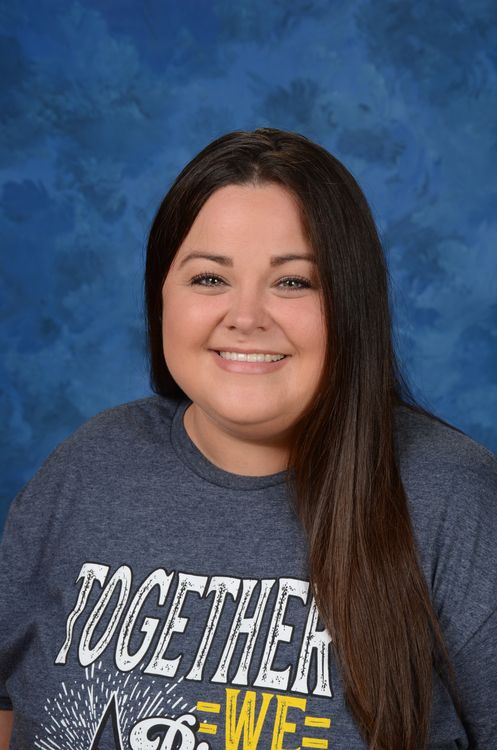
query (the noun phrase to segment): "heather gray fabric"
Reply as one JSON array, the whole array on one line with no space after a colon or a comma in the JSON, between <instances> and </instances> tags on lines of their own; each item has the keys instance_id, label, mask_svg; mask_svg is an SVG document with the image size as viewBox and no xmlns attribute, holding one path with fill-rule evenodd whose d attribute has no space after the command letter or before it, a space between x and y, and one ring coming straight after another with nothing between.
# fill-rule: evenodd
<instances>
[{"instance_id":1,"label":"heather gray fabric","mask_svg":"<svg viewBox=\"0 0 497 750\"><path fill-rule=\"evenodd\" d=\"M13 502L2 541L0 567L0 694L3 707L14 706L16 726L11 747L26 750L165 749L269 750L312 747L351 750L365 747L344 704L339 672L308 587L305 539L286 496L284 472L252 478L226 472L209 462L187 436L182 417L190 401L177 402L155 396L103 411L62 442ZM397 444L424 571L455 663L464 711L461 723L447 694L437 682L433 711L431 748L497 748L497 457L467 437L402 408L397 414Z\"/></svg>"}]
</instances>

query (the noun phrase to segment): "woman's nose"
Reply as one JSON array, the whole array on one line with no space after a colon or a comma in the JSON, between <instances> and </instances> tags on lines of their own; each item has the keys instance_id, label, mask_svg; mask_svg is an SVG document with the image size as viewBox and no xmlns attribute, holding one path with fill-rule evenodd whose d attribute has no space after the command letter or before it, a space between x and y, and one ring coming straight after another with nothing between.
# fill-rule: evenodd
<instances>
[{"instance_id":1,"label":"woman's nose","mask_svg":"<svg viewBox=\"0 0 497 750\"><path fill-rule=\"evenodd\" d=\"M268 326L269 318L264 291L254 285L234 290L230 297L227 311L225 317L225 324L231 328L238 328L246 333L255 328Z\"/></svg>"}]
</instances>

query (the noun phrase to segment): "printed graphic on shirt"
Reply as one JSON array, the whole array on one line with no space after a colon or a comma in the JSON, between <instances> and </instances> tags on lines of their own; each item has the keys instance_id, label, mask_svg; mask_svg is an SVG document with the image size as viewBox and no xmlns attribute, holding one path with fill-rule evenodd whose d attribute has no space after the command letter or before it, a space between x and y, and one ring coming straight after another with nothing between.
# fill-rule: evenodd
<instances>
[{"instance_id":1,"label":"printed graphic on shirt","mask_svg":"<svg viewBox=\"0 0 497 750\"><path fill-rule=\"evenodd\" d=\"M120 566L112 573L109 565L89 561L82 565L76 583L79 588L73 608L66 616L65 636L54 662L61 670L61 690L46 701L47 719L35 743L38 750L96 750L101 747L131 750L279 750L302 747L329 748L331 719L316 708L316 704L329 713L331 702L315 698L332 698L331 671L331 637L321 625L308 581L296 578L242 578L155 569L142 580L137 580L128 564ZM169 649L171 639L188 630L190 641L189 649L178 655L178 647ZM63 679L64 666L72 659L81 666L81 680ZM198 605L198 617L182 615L188 593L188 606ZM297 603L305 615L292 623L290 611ZM290 664L284 644L291 644L294 656ZM281 652L285 653L286 665L282 667ZM190 633L195 632L193 648Z\"/></svg>"}]
</instances>

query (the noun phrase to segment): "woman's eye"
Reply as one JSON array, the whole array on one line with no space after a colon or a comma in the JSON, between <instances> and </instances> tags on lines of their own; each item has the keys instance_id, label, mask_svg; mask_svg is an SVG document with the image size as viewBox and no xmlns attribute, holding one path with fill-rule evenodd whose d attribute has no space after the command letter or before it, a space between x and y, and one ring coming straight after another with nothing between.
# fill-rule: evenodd
<instances>
[{"instance_id":1,"label":"woman's eye","mask_svg":"<svg viewBox=\"0 0 497 750\"><path fill-rule=\"evenodd\" d=\"M293 289L311 288L312 284L309 280L302 277L291 277L284 279L280 280L279 285L288 282L296 282L301 286L289 286L285 288L292 290Z\"/></svg>"},{"instance_id":2,"label":"woman's eye","mask_svg":"<svg viewBox=\"0 0 497 750\"><path fill-rule=\"evenodd\" d=\"M201 282L214 279L223 283L224 283L220 277L213 274L204 273L193 277L190 282L191 285L212 286L218 286L218 283L214 284L208 283L204 284Z\"/></svg>"},{"instance_id":3,"label":"woman's eye","mask_svg":"<svg viewBox=\"0 0 497 750\"><path fill-rule=\"evenodd\" d=\"M217 287L225 283L223 279L215 274L208 273L205 273L194 276L190 281L190 285L198 285L206 287ZM288 277L278 281L276 285L283 285L283 288L290 291L303 289L312 287L312 283L307 279L303 277Z\"/></svg>"}]
</instances>

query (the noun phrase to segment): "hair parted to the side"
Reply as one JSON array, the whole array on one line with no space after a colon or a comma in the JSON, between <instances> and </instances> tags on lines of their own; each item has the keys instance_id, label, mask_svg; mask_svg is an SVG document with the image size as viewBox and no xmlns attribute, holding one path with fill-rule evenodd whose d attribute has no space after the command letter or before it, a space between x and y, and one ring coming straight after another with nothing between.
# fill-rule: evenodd
<instances>
[{"instance_id":1,"label":"hair parted to the side","mask_svg":"<svg viewBox=\"0 0 497 750\"><path fill-rule=\"evenodd\" d=\"M269 128L252 131L234 131L214 140L185 166L164 197L151 227L147 251L145 289L148 346L152 388L157 394L177 398L185 396L169 372L162 352L162 285L175 255L204 203L215 190L227 185L278 183L294 193L300 207L303 225L314 250L324 300L327 331L327 348L322 377L313 402L299 421L287 465L295 470L288 488L309 543L309 579L322 621L330 633L341 671L347 703L370 750L418 750L426 745L429 728L434 668L454 695L452 674L443 636L420 565L395 449L395 408L402 406L436 418L416 403L399 369L392 341L387 267L378 234L367 201L351 173L325 149L300 134Z\"/></svg>"}]
</instances>

